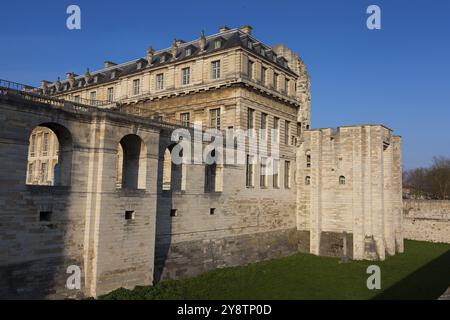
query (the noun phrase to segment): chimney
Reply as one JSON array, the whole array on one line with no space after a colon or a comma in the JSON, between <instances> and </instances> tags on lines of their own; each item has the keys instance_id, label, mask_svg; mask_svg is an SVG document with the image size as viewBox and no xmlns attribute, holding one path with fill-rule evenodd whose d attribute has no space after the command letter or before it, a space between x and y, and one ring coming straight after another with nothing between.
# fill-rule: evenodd
<instances>
[{"instance_id":1,"label":"chimney","mask_svg":"<svg viewBox=\"0 0 450 320\"><path fill-rule=\"evenodd\" d=\"M44 93L48 90L48 88L51 84L51 82L47 80L41 80L41 86L40 86Z\"/></svg>"},{"instance_id":2,"label":"chimney","mask_svg":"<svg viewBox=\"0 0 450 320\"><path fill-rule=\"evenodd\" d=\"M175 59L176 57L178 47L178 43L176 39L175 38L172 44L171 50L172 58Z\"/></svg>"},{"instance_id":3,"label":"chimney","mask_svg":"<svg viewBox=\"0 0 450 320\"><path fill-rule=\"evenodd\" d=\"M90 73L89 69L87 69L84 76L86 86L89 83L92 77Z\"/></svg>"},{"instance_id":4,"label":"chimney","mask_svg":"<svg viewBox=\"0 0 450 320\"><path fill-rule=\"evenodd\" d=\"M75 74L73 72L70 72L66 73L66 76L68 81L70 85L70 87L73 87L75 83Z\"/></svg>"},{"instance_id":5,"label":"chimney","mask_svg":"<svg viewBox=\"0 0 450 320\"><path fill-rule=\"evenodd\" d=\"M200 49L202 52L205 48L206 44L206 38L204 32L205 31L202 31L200 36L199 43Z\"/></svg>"},{"instance_id":6,"label":"chimney","mask_svg":"<svg viewBox=\"0 0 450 320\"><path fill-rule=\"evenodd\" d=\"M146 58L149 66L150 64L151 66L153 58L155 50L150 46L147 50Z\"/></svg>"},{"instance_id":7,"label":"chimney","mask_svg":"<svg viewBox=\"0 0 450 320\"><path fill-rule=\"evenodd\" d=\"M223 33L229 31L230 29L229 27L225 26L221 26L219 29L219 33Z\"/></svg>"},{"instance_id":8,"label":"chimney","mask_svg":"<svg viewBox=\"0 0 450 320\"><path fill-rule=\"evenodd\" d=\"M238 29L241 31L247 34L251 35L253 28L249 25L244 25L246 26L242 26L242 27Z\"/></svg>"},{"instance_id":9,"label":"chimney","mask_svg":"<svg viewBox=\"0 0 450 320\"><path fill-rule=\"evenodd\" d=\"M61 84L62 85L59 76L57 80L55 83L55 87L58 92L61 88Z\"/></svg>"},{"instance_id":10,"label":"chimney","mask_svg":"<svg viewBox=\"0 0 450 320\"><path fill-rule=\"evenodd\" d=\"M104 63L104 67L105 69L116 65L118 64L110 61L105 61Z\"/></svg>"}]
</instances>

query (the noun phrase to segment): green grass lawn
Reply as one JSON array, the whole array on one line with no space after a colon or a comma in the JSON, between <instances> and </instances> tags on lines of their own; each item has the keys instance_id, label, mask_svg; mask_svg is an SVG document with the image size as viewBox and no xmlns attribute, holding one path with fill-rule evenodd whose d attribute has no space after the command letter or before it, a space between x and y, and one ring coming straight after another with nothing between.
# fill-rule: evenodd
<instances>
[{"instance_id":1,"label":"green grass lawn","mask_svg":"<svg viewBox=\"0 0 450 320\"><path fill-rule=\"evenodd\" d=\"M137 287L133 290L119 289L99 298L103 299L265 299L437 299L450 285L450 245L413 241L405 241L405 253L390 257L385 261L354 261L341 265L338 258L321 257L300 253L284 258L250 264L248 266L217 269L193 278L179 281L164 281L155 286ZM366 280L370 275L366 273L367 267L373 264L381 267L381 290L369 290L366 286Z\"/></svg>"}]
</instances>

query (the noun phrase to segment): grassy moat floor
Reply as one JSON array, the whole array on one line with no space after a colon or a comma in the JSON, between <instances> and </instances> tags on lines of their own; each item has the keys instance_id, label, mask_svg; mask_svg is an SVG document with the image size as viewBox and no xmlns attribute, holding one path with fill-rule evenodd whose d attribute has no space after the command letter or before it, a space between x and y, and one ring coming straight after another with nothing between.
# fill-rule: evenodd
<instances>
[{"instance_id":1,"label":"grassy moat floor","mask_svg":"<svg viewBox=\"0 0 450 320\"><path fill-rule=\"evenodd\" d=\"M256 299L437 299L450 285L450 245L413 241L405 241L405 253L390 257L381 262L357 261L341 264L338 258L321 257L300 253L284 258L250 264L246 266L217 269L193 278L179 281L164 281L155 286L137 287L133 290L119 289L99 298L102 299ZM378 265L381 270L381 290L367 290L366 282L369 275L366 271L369 265Z\"/></svg>"}]
</instances>

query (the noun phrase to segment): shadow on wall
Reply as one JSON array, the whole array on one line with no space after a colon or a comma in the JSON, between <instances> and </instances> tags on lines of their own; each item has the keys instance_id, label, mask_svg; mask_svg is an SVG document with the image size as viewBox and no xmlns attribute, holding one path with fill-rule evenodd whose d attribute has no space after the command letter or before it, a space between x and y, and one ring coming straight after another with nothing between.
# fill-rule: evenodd
<instances>
[{"instance_id":1,"label":"shadow on wall","mask_svg":"<svg viewBox=\"0 0 450 320\"><path fill-rule=\"evenodd\" d=\"M2 145L2 163L18 163L23 170L0 171L0 185L4 186L8 184L3 196L7 199L15 199L8 208L1 208L4 221L11 221L10 225L4 224L0 233L10 234L8 239L4 238L4 245L9 248L9 260L18 262L0 266L0 299L42 299L50 297L62 297L62 293L68 296L78 295L80 291L70 293L65 286L67 276L66 269L68 265L79 265L83 262L66 257L66 246L69 215L67 208L71 200L70 193L72 158L72 137L67 127L54 123L44 123L36 127L45 130L38 136L30 131L30 145ZM49 144L47 133L56 135L59 148L51 149ZM17 136L21 136L20 129L16 128ZM59 170L54 170L55 162L58 166Z\"/></svg>"},{"instance_id":2,"label":"shadow on wall","mask_svg":"<svg viewBox=\"0 0 450 320\"><path fill-rule=\"evenodd\" d=\"M374 300L415 299L434 300L438 299L450 286L450 250L430 262L395 284L374 297Z\"/></svg>"},{"instance_id":3,"label":"shadow on wall","mask_svg":"<svg viewBox=\"0 0 450 320\"><path fill-rule=\"evenodd\" d=\"M172 163L171 159L171 155L174 145L170 140L170 135L161 135L159 147L158 175L157 178L157 201L156 210L155 251L154 274L153 281L155 285L163 279L163 275L172 240L172 218L177 214L173 207L173 191L178 191L181 189L180 180L181 182L180 168Z\"/></svg>"}]
</instances>

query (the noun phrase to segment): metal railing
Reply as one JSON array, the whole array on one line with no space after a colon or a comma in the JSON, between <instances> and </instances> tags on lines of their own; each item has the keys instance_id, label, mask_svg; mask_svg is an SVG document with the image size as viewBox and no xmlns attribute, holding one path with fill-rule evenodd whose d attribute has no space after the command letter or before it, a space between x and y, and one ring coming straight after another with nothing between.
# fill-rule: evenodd
<instances>
[{"instance_id":1,"label":"metal railing","mask_svg":"<svg viewBox=\"0 0 450 320\"><path fill-rule=\"evenodd\" d=\"M91 106L98 107L110 105L115 104L113 102L101 100L83 99L85 98L71 96L62 98L60 97L56 97L51 95L45 94L41 88L37 88L32 86L10 81L8 80L0 79L0 88L20 92L24 92L32 94L41 101L57 101L63 103L64 101L78 104L86 106Z\"/></svg>"},{"instance_id":2,"label":"metal railing","mask_svg":"<svg viewBox=\"0 0 450 320\"><path fill-rule=\"evenodd\" d=\"M182 127L190 129L194 129L196 124L192 122L186 122L179 119L165 117L158 113L147 108L143 108L135 105L127 104L119 104L114 107L110 109L115 110L122 113L134 115L152 120L160 123L167 126L172 127ZM215 128L204 125L201 125L201 130L204 131L213 129L217 129ZM219 129L220 132L225 135L227 131Z\"/></svg>"},{"instance_id":3,"label":"metal railing","mask_svg":"<svg viewBox=\"0 0 450 320\"><path fill-rule=\"evenodd\" d=\"M0 79L0 95L6 95L20 98L24 100L48 104L59 107L63 107L71 104L75 109L89 112L89 107L93 107L110 106L109 110L125 114L133 115L147 119L169 128L181 127L192 129L196 126L191 122L186 122L179 119L169 118L163 117L158 113L149 109L130 104L122 104L118 102L114 102L94 100L71 97L60 98L42 93L42 89L6 80ZM214 128L202 125L200 130L205 131ZM225 130L219 130L225 135Z\"/></svg>"},{"instance_id":4,"label":"metal railing","mask_svg":"<svg viewBox=\"0 0 450 320\"><path fill-rule=\"evenodd\" d=\"M37 88L27 85L10 81L2 79L0 79L0 87L12 90L23 91L32 92L30 91L37 90Z\"/></svg>"}]
</instances>

